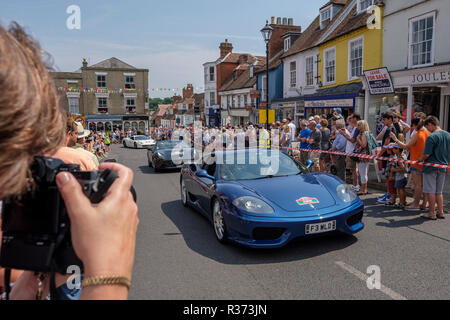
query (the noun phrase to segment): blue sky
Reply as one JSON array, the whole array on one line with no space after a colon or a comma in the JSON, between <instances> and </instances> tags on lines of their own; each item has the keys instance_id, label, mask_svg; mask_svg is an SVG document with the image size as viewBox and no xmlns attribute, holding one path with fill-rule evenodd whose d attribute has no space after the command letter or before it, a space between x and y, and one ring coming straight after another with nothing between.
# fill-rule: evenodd
<instances>
[{"instance_id":1,"label":"blue sky","mask_svg":"<svg viewBox=\"0 0 450 320\"><path fill-rule=\"evenodd\" d=\"M60 71L74 71L79 68L83 57L87 57L90 64L94 64L100 61L114 56L136 67L149 69L149 88L180 88L191 82L196 87L203 87L203 63L217 59L219 54L218 45L227 37L233 44L233 52L246 52L258 55L265 55L265 46L259 31L271 16L294 18L294 24L306 28L318 14L320 8L328 0L281 0L277 1L255 0L240 1L198 0L183 1L179 0L136 0L132 1L98 0L24 0L8 1L2 0L0 7L0 23L5 26L11 21L15 20L25 27L40 43L43 48L53 56L55 64ZM69 16L65 11L69 5L78 5L81 10L81 30L68 30L65 22ZM173 93L151 93L151 97L173 95Z\"/></svg>"}]
</instances>

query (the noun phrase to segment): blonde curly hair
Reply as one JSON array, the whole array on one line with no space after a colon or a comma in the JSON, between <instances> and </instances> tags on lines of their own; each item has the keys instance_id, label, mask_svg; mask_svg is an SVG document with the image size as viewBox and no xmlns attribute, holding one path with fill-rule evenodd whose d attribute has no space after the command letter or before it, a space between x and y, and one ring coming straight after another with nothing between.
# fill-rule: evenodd
<instances>
[{"instance_id":1,"label":"blonde curly hair","mask_svg":"<svg viewBox=\"0 0 450 320\"><path fill-rule=\"evenodd\" d=\"M58 97L54 83L42 59L43 52L37 42L26 33L15 21L7 30L0 25L0 163L0 197L11 195L19 195L25 192L32 184L31 178L30 165L35 155L52 153L63 144L65 132L65 115L59 104Z\"/></svg>"}]
</instances>

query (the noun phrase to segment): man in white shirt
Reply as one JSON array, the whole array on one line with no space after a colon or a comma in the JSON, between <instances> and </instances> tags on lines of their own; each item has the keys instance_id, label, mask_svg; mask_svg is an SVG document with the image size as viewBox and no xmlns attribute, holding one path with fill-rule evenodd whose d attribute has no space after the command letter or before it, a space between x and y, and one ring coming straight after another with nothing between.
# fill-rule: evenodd
<instances>
[{"instance_id":1,"label":"man in white shirt","mask_svg":"<svg viewBox=\"0 0 450 320\"><path fill-rule=\"evenodd\" d=\"M287 118L289 129L290 127L290 132L291 138L290 136L291 143L296 141L296 126L292 121L290 118Z\"/></svg>"}]
</instances>

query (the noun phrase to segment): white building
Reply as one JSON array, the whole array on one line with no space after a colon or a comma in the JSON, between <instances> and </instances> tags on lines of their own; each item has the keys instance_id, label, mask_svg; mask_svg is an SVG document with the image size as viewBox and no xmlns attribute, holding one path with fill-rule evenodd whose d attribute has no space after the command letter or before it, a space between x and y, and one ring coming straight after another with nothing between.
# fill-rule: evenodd
<instances>
[{"instance_id":1,"label":"white building","mask_svg":"<svg viewBox=\"0 0 450 320\"><path fill-rule=\"evenodd\" d=\"M399 1L385 0L383 19L383 62L390 72L395 90L394 94L382 96L371 96L371 110L381 113L389 106L397 105L405 120L409 122L415 112L421 111L429 115L435 115L440 119L442 128L448 130L450 126L449 119L450 89L450 39L449 35L450 25L450 0L434 0L430 1L416 0L405 0Z\"/></svg>"},{"instance_id":2,"label":"white building","mask_svg":"<svg viewBox=\"0 0 450 320\"><path fill-rule=\"evenodd\" d=\"M242 126L249 122L255 123L257 119L256 98L252 97L251 92L256 90L257 77L254 73L255 68L261 62L257 60L251 65L239 65L234 72L233 77L223 85L219 94L221 98L221 108L227 110L229 119L229 123L233 126L241 125Z\"/></svg>"},{"instance_id":3,"label":"white building","mask_svg":"<svg viewBox=\"0 0 450 320\"><path fill-rule=\"evenodd\" d=\"M205 106L205 114L206 124L210 125L209 120L210 109L218 109L219 107L217 103L217 81L216 77L217 73L217 69L216 67L217 61L212 62L208 62L203 64L204 70L204 80L205 96L204 100Z\"/></svg>"}]
</instances>

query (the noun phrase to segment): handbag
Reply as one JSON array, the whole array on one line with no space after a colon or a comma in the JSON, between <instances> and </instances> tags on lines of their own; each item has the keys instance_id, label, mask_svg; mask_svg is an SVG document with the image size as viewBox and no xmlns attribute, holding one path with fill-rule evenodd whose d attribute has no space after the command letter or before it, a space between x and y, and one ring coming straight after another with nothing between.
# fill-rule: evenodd
<instances>
[{"instance_id":1,"label":"handbag","mask_svg":"<svg viewBox=\"0 0 450 320\"><path fill-rule=\"evenodd\" d=\"M350 159L357 163L360 162L361 159L358 157L350 157ZM359 148L355 148L353 151L354 154L358 154L360 153L360 149Z\"/></svg>"}]
</instances>

